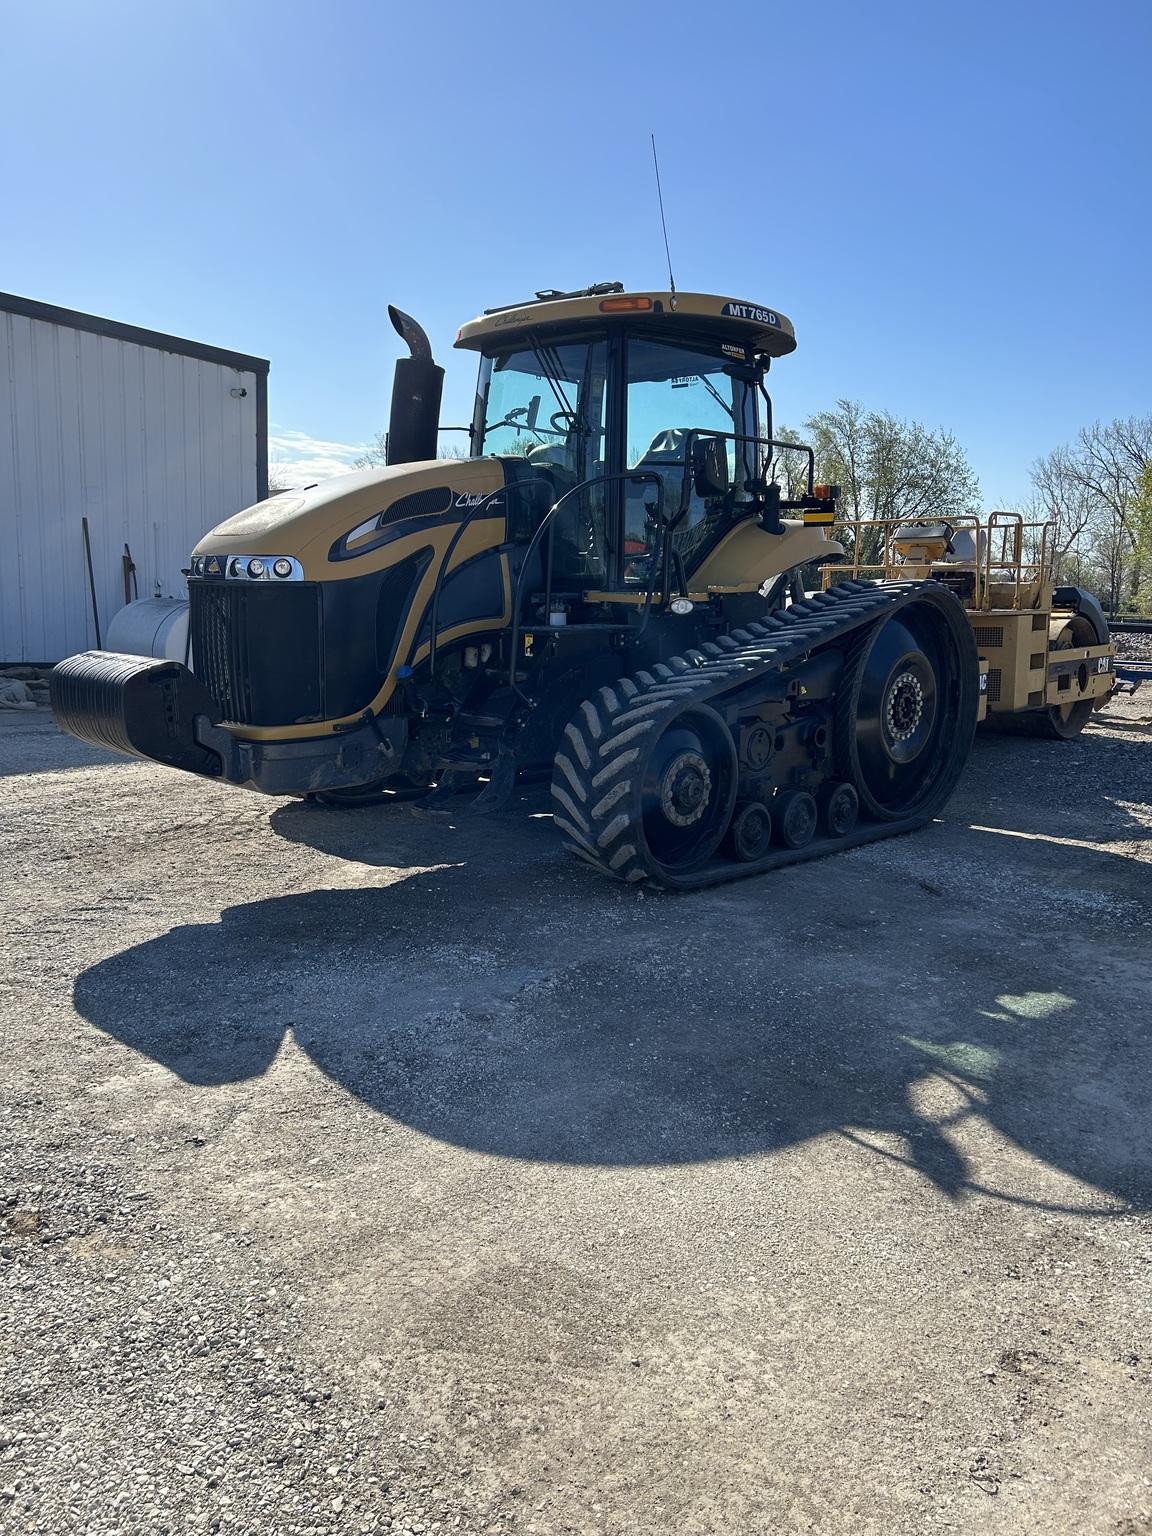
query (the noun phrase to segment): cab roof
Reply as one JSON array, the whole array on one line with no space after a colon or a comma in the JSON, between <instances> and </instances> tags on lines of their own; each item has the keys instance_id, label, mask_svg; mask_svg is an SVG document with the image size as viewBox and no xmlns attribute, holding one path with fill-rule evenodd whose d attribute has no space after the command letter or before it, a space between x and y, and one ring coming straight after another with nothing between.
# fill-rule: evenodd
<instances>
[{"instance_id":1,"label":"cab roof","mask_svg":"<svg viewBox=\"0 0 1152 1536\"><path fill-rule=\"evenodd\" d=\"M796 341L792 323L781 313L760 304L719 295L649 290L625 291L622 284L604 283L574 294L545 290L523 303L490 310L461 327L455 340L456 347L488 353L503 350L530 333L564 331L587 324L620 324L632 329L649 329L669 337L681 332L686 338L706 336L717 341L735 343L775 358L795 351Z\"/></svg>"}]
</instances>

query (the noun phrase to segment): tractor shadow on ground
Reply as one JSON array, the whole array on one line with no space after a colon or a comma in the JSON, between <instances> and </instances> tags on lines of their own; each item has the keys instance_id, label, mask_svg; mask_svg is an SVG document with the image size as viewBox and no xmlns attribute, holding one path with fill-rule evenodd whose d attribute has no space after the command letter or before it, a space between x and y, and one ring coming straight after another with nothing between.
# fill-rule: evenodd
<instances>
[{"instance_id":1,"label":"tractor shadow on ground","mask_svg":"<svg viewBox=\"0 0 1152 1536\"><path fill-rule=\"evenodd\" d=\"M762 1153L830 1133L898 1138L885 1147L951 1199L981 1186L962 1148L977 1116L1037 1159L1133 1207L1152 1207L1152 1047L1142 1006L1152 969L1145 948L1107 949L1107 924L1075 946L1025 915L1019 936L1003 936L1010 913L973 911L970 890L959 899L928 895L922 883L853 855L687 897L664 897L603 883L560 854L541 823L503 817L415 836L424 868L392 883L271 898L225 909L219 922L181 927L95 965L77 979L74 1003L88 1021L202 1090L261 1076L290 1032L323 1073L377 1111L451 1144L514 1158L587 1165L673 1164ZM342 842L349 812L328 812L291 823ZM376 816L382 843L406 845L408 819L398 807ZM985 836L983 856L1004 858L1002 839ZM1081 864L1132 862L1077 850ZM919 835L976 836L955 826Z\"/></svg>"}]
</instances>

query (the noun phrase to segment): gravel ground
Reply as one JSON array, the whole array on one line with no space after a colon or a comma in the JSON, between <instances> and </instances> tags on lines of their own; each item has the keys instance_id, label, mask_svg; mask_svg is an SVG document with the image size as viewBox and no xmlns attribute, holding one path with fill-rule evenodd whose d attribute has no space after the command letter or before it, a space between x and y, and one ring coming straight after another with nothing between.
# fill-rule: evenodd
<instances>
[{"instance_id":1,"label":"gravel ground","mask_svg":"<svg viewBox=\"0 0 1152 1536\"><path fill-rule=\"evenodd\" d=\"M1152 660L1152 633L1130 632L1114 633L1113 641L1117 657L1126 660Z\"/></svg>"},{"instance_id":2,"label":"gravel ground","mask_svg":"<svg viewBox=\"0 0 1152 1536\"><path fill-rule=\"evenodd\" d=\"M945 819L924 833L680 899L611 887L561 854L537 793L493 820L431 821L401 807L345 812L272 801L102 755L56 733L46 712L0 718L4 1080L0 1161L0 1528L7 1532L484 1532L896 1536L939 1532L1152 1534L1152 1044L1152 688L1114 703L1075 745L982 737Z\"/></svg>"}]
</instances>

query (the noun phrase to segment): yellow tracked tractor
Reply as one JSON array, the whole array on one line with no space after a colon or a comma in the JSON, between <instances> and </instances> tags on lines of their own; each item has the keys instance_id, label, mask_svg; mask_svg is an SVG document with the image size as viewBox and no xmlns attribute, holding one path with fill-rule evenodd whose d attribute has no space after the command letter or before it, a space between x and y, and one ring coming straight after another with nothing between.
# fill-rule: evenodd
<instances>
[{"instance_id":1,"label":"yellow tracked tractor","mask_svg":"<svg viewBox=\"0 0 1152 1536\"><path fill-rule=\"evenodd\" d=\"M412 354L397 364L386 466L267 500L222 523L196 546L189 571L191 665L90 651L57 666L51 687L57 720L80 738L265 793L361 804L410 794L484 811L503 804L519 773L550 773L556 825L573 852L611 877L684 888L720 881L919 826L941 809L960 775L979 717L1073 736L1114 683L1107 623L1090 594L1050 584L1043 533L1007 519L849 526L843 544L831 540L839 490L815 484L812 450L774 438L767 369L796 346L792 324L772 308L718 296L625 291L613 283L491 310L459 331L456 344L481 354L470 459L437 459L442 374L416 322L390 311ZM803 456L806 488L789 500L776 477L787 453ZM800 573L824 567L824 590L806 594Z\"/></svg>"}]
</instances>

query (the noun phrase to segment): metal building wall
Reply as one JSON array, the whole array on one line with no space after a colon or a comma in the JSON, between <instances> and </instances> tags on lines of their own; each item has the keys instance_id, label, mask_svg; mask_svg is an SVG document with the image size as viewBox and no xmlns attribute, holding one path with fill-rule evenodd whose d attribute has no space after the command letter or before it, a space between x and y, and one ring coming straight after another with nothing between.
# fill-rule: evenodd
<instances>
[{"instance_id":1,"label":"metal building wall","mask_svg":"<svg viewBox=\"0 0 1152 1536\"><path fill-rule=\"evenodd\" d=\"M249 369L164 349L164 337L153 344L124 339L130 328L77 316L118 334L108 334L5 310L0 299L0 661L54 661L95 644L80 519L88 517L102 629L125 600L122 557L127 543L135 563L139 597L185 595L183 571L193 545L211 526L266 494L266 363L249 358Z\"/></svg>"}]
</instances>

